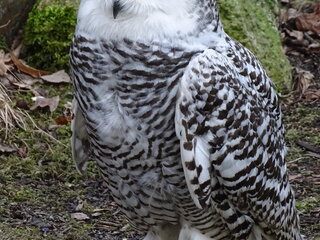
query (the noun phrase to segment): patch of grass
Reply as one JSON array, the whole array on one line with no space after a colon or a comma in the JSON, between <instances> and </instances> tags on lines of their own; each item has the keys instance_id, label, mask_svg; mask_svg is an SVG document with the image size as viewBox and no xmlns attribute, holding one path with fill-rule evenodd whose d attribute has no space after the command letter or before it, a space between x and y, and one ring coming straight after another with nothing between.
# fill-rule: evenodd
<instances>
[{"instance_id":1,"label":"patch of grass","mask_svg":"<svg viewBox=\"0 0 320 240\"><path fill-rule=\"evenodd\" d=\"M54 123L54 119L63 115L65 109L64 105L72 99L71 84L36 84L33 88L43 88L49 97L60 95L61 100L56 110L52 113L45 109L27 110L34 121L27 120L27 131L15 127L11 132L5 142L6 145L15 146L20 150L16 153L4 155L0 153L0 238L8 240L38 240L42 239L57 240L84 240L95 239L97 235L102 235L106 239L111 236L107 230L101 229L101 221L115 222L109 218L124 221L122 215L114 217L116 207L107 205L110 201L104 187L101 183L96 165L90 161L86 175L80 175L76 170L71 157L71 148L70 143L71 131L69 125L50 128ZM33 95L30 91L18 91L10 96L14 101L23 100L30 106L34 103L30 100ZM83 222L70 217L73 212L83 212L92 218ZM102 209L99 216L92 216L96 209ZM3 136L3 129L0 129L0 135ZM118 226L123 226L121 221ZM123 236L128 233L121 233ZM49 136L54 136L56 140ZM36 128L33 122L38 126Z\"/></svg>"},{"instance_id":2,"label":"patch of grass","mask_svg":"<svg viewBox=\"0 0 320 240\"><path fill-rule=\"evenodd\" d=\"M312 197L308 197L296 203L296 206L299 211L307 211L316 207L316 205L317 207L320 200L320 196L315 197L311 196Z\"/></svg>"},{"instance_id":3,"label":"patch of grass","mask_svg":"<svg viewBox=\"0 0 320 240\"><path fill-rule=\"evenodd\" d=\"M286 133L286 139L290 146L294 145L295 141L305 141L316 145L320 145L320 108L314 107L309 107L300 105L292 110L289 114L285 114L284 118L286 125L287 132Z\"/></svg>"},{"instance_id":4,"label":"patch of grass","mask_svg":"<svg viewBox=\"0 0 320 240\"><path fill-rule=\"evenodd\" d=\"M64 104L71 100L72 96L71 91L71 85L46 85L45 88L49 96L54 96L59 95L61 100L56 111L52 113L42 109L37 109L33 111L27 111L32 117L32 121L27 119L27 130L25 131L19 128L12 129L4 144L15 146L19 149L17 153L6 155L0 154L0 232L1 240L17 240L59 239L64 240L89 239L82 229L81 225L70 218L68 204L73 198L84 197L85 191L80 187L87 178L97 178L97 171L91 168L86 176L82 176L78 174L71 159L70 142L71 133L70 126L60 126L52 130L48 127L54 124L53 119L63 115L64 108ZM63 234L57 238L64 230L60 230L55 233L53 229L50 229L48 236L44 236L45 233L41 230L41 223L33 223L32 219L40 218L43 224L54 222L50 216L57 216L60 214L66 223L65 225L70 228ZM31 98L32 94L29 92L20 91L10 97L16 100L24 100L28 102L30 107L32 104ZM4 137L4 129L0 129L0 135ZM58 140L54 140L49 135L53 136ZM37 128L33 125L37 124ZM93 223L90 224L91 228Z\"/></svg>"},{"instance_id":5,"label":"patch of grass","mask_svg":"<svg viewBox=\"0 0 320 240\"><path fill-rule=\"evenodd\" d=\"M308 155L306 149L303 148L297 145L297 141L304 141L314 145L320 145L320 108L313 106L306 106L301 104L297 104L292 106L285 112L284 117L285 125L287 130L286 135L286 139L289 150L286 159L288 163L289 173L292 176L298 176L298 178L292 180L292 185L296 193L296 206L300 213L302 232L308 236L308 239L318 239L320 231L319 219L317 217L320 199L319 190L319 185L314 182L318 181L312 177L317 174L318 174L319 164L318 160Z\"/></svg>"},{"instance_id":6,"label":"patch of grass","mask_svg":"<svg viewBox=\"0 0 320 240\"><path fill-rule=\"evenodd\" d=\"M293 109L290 112L285 114L284 117L286 132L286 139L287 145L289 149L288 153L286 157L287 162L299 159L304 159L310 161L314 161L313 159L305 154L305 149L299 147L296 143L299 141L304 141L316 145L320 145L320 128L319 124L320 120L320 109L318 108L307 107L302 105Z\"/></svg>"},{"instance_id":7,"label":"patch of grass","mask_svg":"<svg viewBox=\"0 0 320 240\"><path fill-rule=\"evenodd\" d=\"M29 226L24 228L16 227L6 224L0 223L0 228L1 240L41 240L45 239L50 240L55 240L57 239L57 235L56 235L49 233L44 232L46 231L41 231L41 227ZM85 234L85 230L81 227L77 228L71 228L69 231L67 228L67 231L65 235L61 235L61 236L58 235L58 239L63 240L89 240L90 238Z\"/></svg>"},{"instance_id":8,"label":"patch of grass","mask_svg":"<svg viewBox=\"0 0 320 240\"><path fill-rule=\"evenodd\" d=\"M0 161L0 174L4 180L8 181L26 178L37 180L41 179L44 180L60 178L67 180L73 179L75 174L69 174L74 172L74 166L72 166L70 147L70 139L71 135L70 126L60 126L49 132L49 127L54 124L54 119L63 116L64 108L64 104L71 100L71 85L61 85L57 86L49 85L45 87L49 96L54 96L58 95L62 98L55 112L51 113L43 109L37 109L29 112L32 116L33 121L27 119L28 127L27 131L17 128L12 131L9 137L5 142L10 145L16 144L22 151L25 147L27 152L23 158L17 155L6 157L6 161ZM18 99L27 101L30 107L33 104L31 100L32 94L29 92L17 92ZM50 133L57 139L56 141L49 137ZM37 125L38 129L34 126L34 122Z\"/></svg>"},{"instance_id":9,"label":"patch of grass","mask_svg":"<svg viewBox=\"0 0 320 240\"><path fill-rule=\"evenodd\" d=\"M285 126L286 130L286 140L289 150L286 158L287 162L294 161L298 159L303 159L307 161L314 161L313 157L310 157L305 154L306 150L300 147L296 143L299 141L304 141L316 145L320 146L320 109L318 108L308 107L300 105L284 115Z\"/></svg>"}]
</instances>

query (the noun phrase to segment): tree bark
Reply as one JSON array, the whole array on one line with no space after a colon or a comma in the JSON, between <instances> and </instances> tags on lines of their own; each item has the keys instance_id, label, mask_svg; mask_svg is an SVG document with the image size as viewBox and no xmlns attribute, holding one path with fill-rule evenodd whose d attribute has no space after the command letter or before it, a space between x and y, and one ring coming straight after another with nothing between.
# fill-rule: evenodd
<instances>
[{"instance_id":1,"label":"tree bark","mask_svg":"<svg viewBox=\"0 0 320 240\"><path fill-rule=\"evenodd\" d=\"M35 2L35 0L0 0L0 35L5 37L6 40L8 44L8 46L10 46L16 35L19 30L23 25L25 21Z\"/></svg>"}]
</instances>

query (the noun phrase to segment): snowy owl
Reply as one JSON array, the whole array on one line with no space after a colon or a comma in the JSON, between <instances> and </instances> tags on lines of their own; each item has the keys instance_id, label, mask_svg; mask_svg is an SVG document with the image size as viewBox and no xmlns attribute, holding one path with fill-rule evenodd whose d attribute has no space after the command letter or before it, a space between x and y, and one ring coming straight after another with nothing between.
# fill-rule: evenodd
<instances>
[{"instance_id":1,"label":"snowy owl","mask_svg":"<svg viewBox=\"0 0 320 240\"><path fill-rule=\"evenodd\" d=\"M97 163L112 197L135 228L146 234L144 240L276 240L301 240L298 217L293 192L289 183L285 160L286 149L279 100L265 71L252 53L224 32L214 0L82 0L78 15L78 21L71 51L71 70L75 91L72 147L74 160L79 171L85 171L87 159L92 159Z\"/></svg>"}]
</instances>

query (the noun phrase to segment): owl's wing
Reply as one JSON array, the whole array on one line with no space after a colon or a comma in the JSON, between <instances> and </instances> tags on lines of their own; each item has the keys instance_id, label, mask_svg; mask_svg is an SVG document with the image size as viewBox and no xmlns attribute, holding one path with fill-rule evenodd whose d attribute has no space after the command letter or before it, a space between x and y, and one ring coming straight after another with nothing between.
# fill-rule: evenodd
<instances>
[{"instance_id":1,"label":"owl's wing","mask_svg":"<svg viewBox=\"0 0 320 240\"><path fill-rule=\"evenodd\" d=\"M246 73L240 74L229 58L209 48L191 61L182 78L176 109L175 123L177 135L180 139L181 158L189 191L196 205L200 208L206 208L215 207L227 224L231 231L245 234L245 231L250 231L252 223L257 222L267 229L283 229L292 226L296 227L298 221L291 189L289 184L284 161L285 149L282 133L282 127L277 98L272 89L257 88ZM272 231L274 235L277 230Z\"/></svg>"},{"instance_id":2,"label":"owl's wing","mask_svg":"<svg viewBox=\"0 0 320 240\"><path fill-rule=\"evenodd\" d=\"M73 119L71 125L72 135L71 139L72 155L73 160L77 169L79 173L84 173L87 167L87 165L89 158L90 146L88 138L88 135L85 123L85 120L76 100L75 98L72 103Z\"/></svg>"}]
</instances>

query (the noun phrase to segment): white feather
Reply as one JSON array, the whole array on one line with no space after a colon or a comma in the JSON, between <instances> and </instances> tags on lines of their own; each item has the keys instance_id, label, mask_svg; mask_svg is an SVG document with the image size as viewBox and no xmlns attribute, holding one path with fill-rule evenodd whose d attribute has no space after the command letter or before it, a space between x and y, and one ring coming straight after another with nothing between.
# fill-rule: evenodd
<instances>
[{"instance_id":1,"label":"white feather","mask_svg":"<svg viewBox=\"0 0 320 240\"><path fill-rule=\"evenodd\" d=\"M112 12L114 0L82 0L78 15L78 31L90 32L97 36L111 40L123 39L124 38L133 39L137 40L142 38L147 39L147 38L152 39L156 36L166 35L167 36L176 36L177 32L184 33L191 33L197 26L197 20L195 16L191 16L187 13L194 7L195 1L193 0L159 0L155 1L143 0L120 0L120 4L123 8L115 20L113 16ZM172 24L173 22L179 24Z\"/></svg>"}]
</instances>

